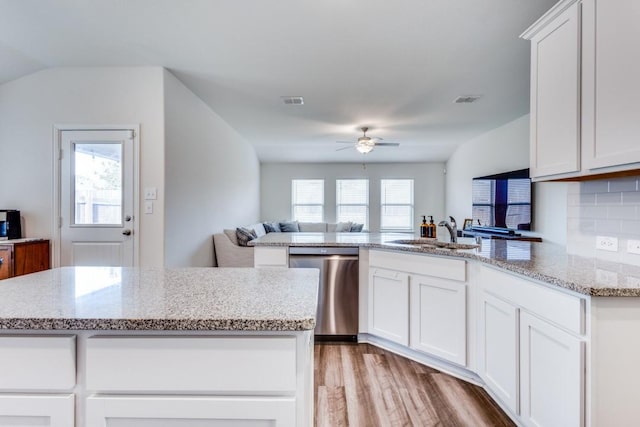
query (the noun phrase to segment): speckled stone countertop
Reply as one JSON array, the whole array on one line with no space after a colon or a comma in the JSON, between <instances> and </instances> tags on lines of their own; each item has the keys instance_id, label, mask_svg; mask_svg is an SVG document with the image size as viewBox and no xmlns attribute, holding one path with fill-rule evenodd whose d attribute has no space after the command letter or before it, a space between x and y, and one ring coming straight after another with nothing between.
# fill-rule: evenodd
<instances>
[{"instance_id":1,"label":"speckled stone countertop","mask_svg":"<svg viewBox=\"0 0 640 427\"><path fill-rule=\"evenodd\" d=\"M596 296L613 296L640 297L640 267L571 255L567 254L564 247L556 244L535 242L483 239L481 248L466 250L451 250L396 243L392 241L411 239L404 234L369 233L270 233L250 243L254 246L323 246L327 247L354 246L453 257L459 257L479 261L553 285L587 295ZM474 239L459 239L465 242L474 242Z\"/></svg>"},{"instance_id":2,"label":"speckled stone countertop","mask_svg":"<svg viewBox=\"0 0 640 427\"><path fill-rule=\"evenodd\" d=\"M315 327L319 277L318 269L258 269L224 268L148 269L107 267L64 267L0 281L0 329L69 330L170 330L287 331L311 330Z\"/></svg>"}]
</instances>

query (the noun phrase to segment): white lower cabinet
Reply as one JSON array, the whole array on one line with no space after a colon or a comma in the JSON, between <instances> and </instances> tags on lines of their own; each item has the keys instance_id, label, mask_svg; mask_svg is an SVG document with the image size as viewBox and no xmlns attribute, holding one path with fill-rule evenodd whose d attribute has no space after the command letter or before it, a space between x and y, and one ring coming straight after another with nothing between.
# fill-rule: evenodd
<instances>
[{"instance_id":1,"label":"white lower cabinet","mask_svg":"<svg viewBox=\"0 0 640 427\"><path fill-rule=\"evenodd\" d=\"M0 426L43 427L67 427L74 426L74 394L57 395L4 394L0 396Z\"/></svg>"},{"instance_id":2,"label":"white lower cabinet","mask_svg":"<svg viewBox=\"0 0 640 427\"><path fill-rule=\"evenodd\" d=\"M583 349L583 341L523 311L520 317L521 404L521 417L526 425L535 426L579 427L583 425L583 374L584 370Z\"/></svg>"},{"instance_id":3,"label":"white lower cabinet","mask_svg":"<svg viewBox=\"0 0 640 427\"><path fill-rule=\"evenodd\" d=\"M451 362L464 366L466 365L466 283L462 282L421 275L409 275L411 293L410 302L410 348L431 354Z\"/></svg>"},{"instance_id":4,"label":"white lower cabinet","mask_svg":"<svg viewBox=\"0 0 640 427\"><path fill-rule=\"evenodd\" d=\"M179 427L255 427L268 425L276 427L296 425L296 405L295 398L263 397L203 397L186 396L182 397L154 396L94 396L87 399L87 426L116 427L164 427L169 425Z\"/></svg>"},{"instance_id":5,"label":"white lower cabinet","mask_svg":"<svg viewBox=\"0 0 640 427\"><path fill-rule=\"evenodd\" d=\"M484 291L480 295L480 303L478 333L478 374L495 395L515 414L519 414L518 351L518 308Z\"/></svg>"},{"instance_id":6,"label":"white lower cabinet","mask_svg":"<svg viewBox=\"0 0 640 427\"><path fill-rule=\"evenodd\" d=\"M370 333L405 346L409 345L409 275L401 272L377 268L370 269L368 294L369 300L369 317L368 321Z\"/></svg>"}]
</instances>

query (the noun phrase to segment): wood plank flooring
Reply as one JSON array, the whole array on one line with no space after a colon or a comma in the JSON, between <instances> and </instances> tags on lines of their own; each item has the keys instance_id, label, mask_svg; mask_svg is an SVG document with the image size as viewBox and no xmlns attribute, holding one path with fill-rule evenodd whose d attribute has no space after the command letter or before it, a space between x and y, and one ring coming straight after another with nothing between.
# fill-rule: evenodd
<instances>
[{"instance_id":1,"label":"wood plank flooring","mask_svg":"<svg viewBox=\"0 0 640 427\"><path fill-rule=\"evenodd\" d=\"M376 427L381 426L474 426L511 426L515 425L481 388L457 379L441 372L368 344L332 343L316 343L315 348L315 425L319 427L350 426Z\"/></svg>"}]
</instances>

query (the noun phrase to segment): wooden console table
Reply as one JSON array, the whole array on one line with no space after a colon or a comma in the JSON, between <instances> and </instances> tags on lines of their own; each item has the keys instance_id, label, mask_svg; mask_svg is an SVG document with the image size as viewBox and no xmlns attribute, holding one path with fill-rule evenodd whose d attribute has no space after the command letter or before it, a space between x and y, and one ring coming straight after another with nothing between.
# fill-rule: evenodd
<instances>
[{"instance_id":1,"label":"wooden console table","mask_svg":"<svg viewBox=\"0 0 640 427\"><path fill-rule=\"evenodd\" d=\"M0 241L0 279L4 279L49 269L50 267L50 241L42 239L16 239Z\"/></svg>"}]
</instances>

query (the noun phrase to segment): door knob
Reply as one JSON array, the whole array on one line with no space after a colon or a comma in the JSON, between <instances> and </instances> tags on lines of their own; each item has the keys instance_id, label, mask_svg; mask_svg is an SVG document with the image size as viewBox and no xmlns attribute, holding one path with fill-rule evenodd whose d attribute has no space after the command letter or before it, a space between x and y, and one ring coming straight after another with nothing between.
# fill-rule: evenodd
<instances>
[{"instance_id":1,"label":"door knob","mask_svg":"<svg viewBox=\"0 0 640 427\"><path fill-rule=\"evenodd\" d=\"M132 234L132 231L130 229L126 229L122 231L122 234L126 236L128 236Z\"/></svg>"},{"instance_id":2,"label":"door knob","mask_svg":"<svg viewBox=\"0 0 640 427\"><path fill-rule=\"evenodd\" d=\"M126 217L125 215L125 220L126 222L130 222L132 220L132 216L128 215Z\"/></svg>"}]
</instances>

